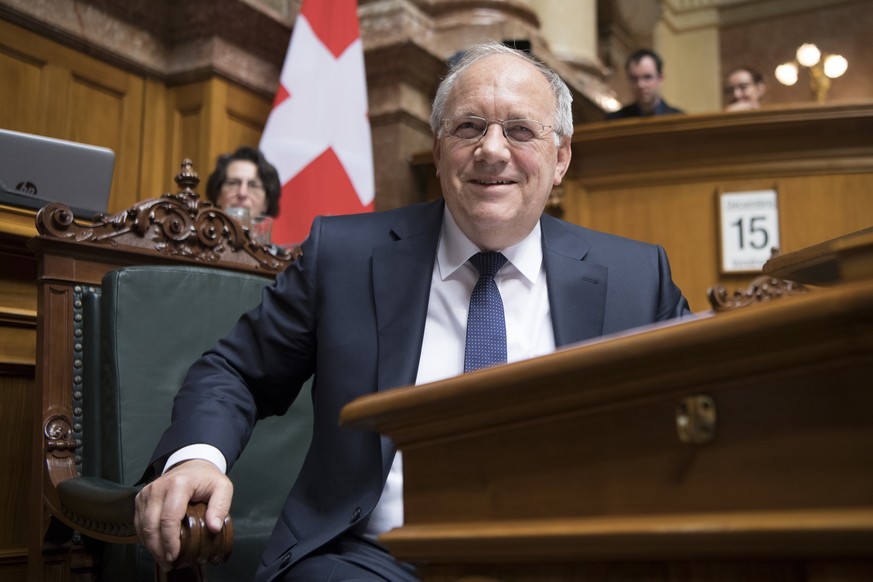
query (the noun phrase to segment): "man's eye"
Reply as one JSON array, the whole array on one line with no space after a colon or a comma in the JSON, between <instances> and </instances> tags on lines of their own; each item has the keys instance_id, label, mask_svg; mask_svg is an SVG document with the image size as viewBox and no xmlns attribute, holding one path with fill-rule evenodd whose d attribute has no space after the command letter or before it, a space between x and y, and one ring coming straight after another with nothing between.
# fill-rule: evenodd
<instances>
[{"instance_id":1,"label":"man's eye","mask_svg":"<svg viewBox=\"0 0 873 582\"><path fill-rule=\"evenodd\" d=\"M533 128L525 123L508 123L506 127L506 132L508 137L516 141L529 141L533 139L536 134Z\"/></svg>"},{"instance_id":2,"label":"man's eye","mask_svg":"<svg viewBox=\"0 0 873 582\"><path fill-rule=\"evenodd\" d=\"M483 132L483 124L474 120L465 120L458 123L453 133L458 137L465 138L471 138L480 136Z\"/></svg>"}]
</instances>

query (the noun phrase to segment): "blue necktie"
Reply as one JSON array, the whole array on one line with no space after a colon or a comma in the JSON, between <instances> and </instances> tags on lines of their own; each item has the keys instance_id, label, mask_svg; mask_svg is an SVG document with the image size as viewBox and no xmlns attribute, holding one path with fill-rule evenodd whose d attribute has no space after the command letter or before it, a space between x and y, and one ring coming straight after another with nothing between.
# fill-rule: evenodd
<instances>
[{"instance_id":1,"label":"blue necktie","mask_svg":"<svg viewBox=\"0 0 873 582\"><path fill-rule=\"evenodd\" d=\"M495 275L508 259L498 252L480 252L468 259L479 272L480 276L472 292L468 314L466 337L464 372L468 372L485 367L505 363L507 359L506 335L503 302L494 279Z\"/></svg>"}]
</instances>

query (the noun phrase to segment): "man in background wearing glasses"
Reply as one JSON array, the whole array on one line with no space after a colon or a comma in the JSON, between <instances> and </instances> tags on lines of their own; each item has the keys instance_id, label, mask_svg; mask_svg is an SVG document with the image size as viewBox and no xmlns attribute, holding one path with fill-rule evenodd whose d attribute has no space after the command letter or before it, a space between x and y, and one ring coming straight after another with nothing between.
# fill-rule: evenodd
<instances>
[{"instance_id":1,"label":"man in background wearing glasses","mask_svg":"<svg viewBox=\"0 0 873 582\"><path fill-rule=\"evenodd\" d=\"M305 582L349 580L416 581L414 566L398 562L379 544L377 535L403 523L401 458L389 441L374 434L337 426L340 409L353 399L372 392L438 380L485 366L539 356L565 345L686 314L689 306L672 280L663 248L599 233L542 214L551 189L560 183L570 164L572 127L570 91L556 74L524 54L492 42L469 49L441 83L433 105L434 156L443 194L442 201L383 212L315 219L301 257L265 292L262 304L240 320L230 335L194 365L176 402L174 421L156 450L149 479L166 472L143 489L137 501L137 524L142 540L165 568L179 551L179 523L189 499L208 500L207 524L217 532L230 505L232 487L222 470L238 456L256 417L283 413L312 374L315 421L311 448L264 554L256 580ZM486 323L471 324L476 297L503 312L488 311ZM487 356L470 361L468 349L485 341ZM474 340L466 337L481 326L503 330ZM211 452L203 455L179 447L192 443Z\"/></svg>"}]
</instances>

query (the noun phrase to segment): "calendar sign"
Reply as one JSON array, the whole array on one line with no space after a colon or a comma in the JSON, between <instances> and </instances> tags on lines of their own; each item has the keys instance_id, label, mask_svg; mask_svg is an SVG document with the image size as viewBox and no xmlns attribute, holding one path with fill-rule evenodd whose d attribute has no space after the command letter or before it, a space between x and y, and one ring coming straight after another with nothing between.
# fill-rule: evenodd
<instances>
[{"instance_id":1,"label":"calendar sign","mask_svg":"<svg viewBox=\"0 0 873 582\"><path fill-rule=\"evenodd\" d=\"M721 257L723 273L759 271L771 256L772 248L779 248L779 224L777 194L776 190L761 190L741 192L721 193L719 201L720 207Z\"/></svg>"}]
</instances>

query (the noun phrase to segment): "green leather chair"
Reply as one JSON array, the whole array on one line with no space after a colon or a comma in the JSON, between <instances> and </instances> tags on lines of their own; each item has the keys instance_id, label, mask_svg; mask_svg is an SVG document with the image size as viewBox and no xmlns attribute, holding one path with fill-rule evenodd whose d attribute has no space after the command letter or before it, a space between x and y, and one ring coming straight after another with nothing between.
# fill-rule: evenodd
<instances>
[{"instance_id":1,"label":"green leather chair","mask_svg":"<svg viewBox=\"0 0 873 582\"><path fill-rule=\"evenodd\" d=\"M62 482L58 487L67 517L82 525L81 532L105 540L114 503L120 512L130 514L134 489L162 432L169 424L173 399L190 364L229 331L241 314L258 304L264 288L272 279L215 268L191 266L134 266L107 273L100 289L83 289L84 369L82 448L82 476ZM207 569L209 581L242 581L252 579L263 549L308 448L311 436L311 402L308 385L286 415L259 421L248 446L229 474L235 490L232 508L233 550L227 563ZM100 580L154 580L155 571L149 555L137 544L104 544L95 549L101 565ZM129 526L109 525L119 535L130 535Z\"/></svg>"}]
</instances>

